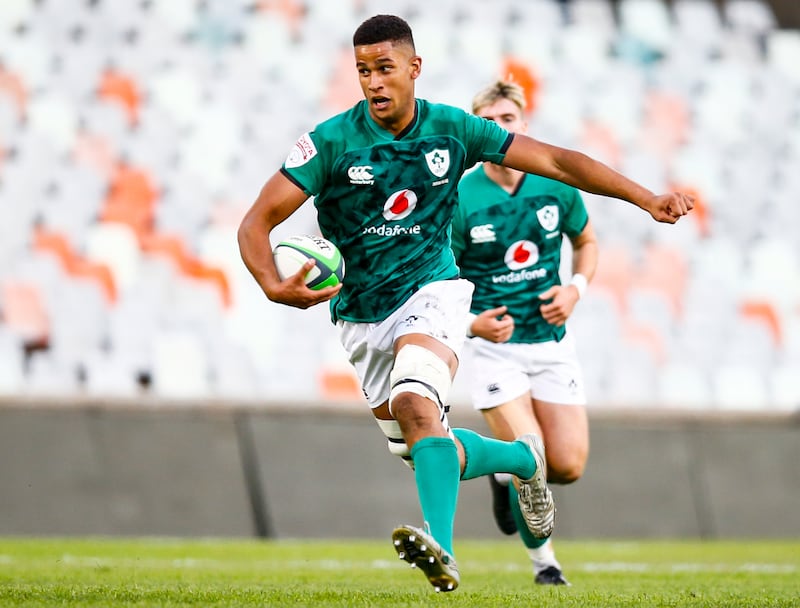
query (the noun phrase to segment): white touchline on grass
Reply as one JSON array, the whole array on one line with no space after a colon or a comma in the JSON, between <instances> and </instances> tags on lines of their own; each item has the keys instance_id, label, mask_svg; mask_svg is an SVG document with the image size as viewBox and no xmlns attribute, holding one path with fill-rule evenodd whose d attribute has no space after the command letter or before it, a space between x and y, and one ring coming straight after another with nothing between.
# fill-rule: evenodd
<instances>
[{"instance_id":1,"label":"white touchline on grass","mask_svg":"<svg viewBox=\"0 0 800 608\"><path fill-rule=\"evenodd\" d=\"M141 568L212 569L230 569L238 566L255 569L271 567L278 560L281 566L297 570L338 570L354 568L384 570L402 567L394 560L376 559L363 561L327 559L259 560L230 560L183 558L177 559L146 558L142 559L99 556L78 556L64 554L56 561L66 566L87 567L135 566ZM758 563L749 562L740 564L720 563L665 562L657 563L627 562L617 560L605 562L579 562L571 565L569 569L587 572L712 572L716 573L735 572L750 572L766 574L784 574L798 572L798 567L792 564ZM460 562L463 569L477 571L501 571L505 572L526 571L530 568L527 563L519 562L466 560ZM31 561L6 554L0 554L0 564L9 565Z\"/></svg>"}]
</instances>

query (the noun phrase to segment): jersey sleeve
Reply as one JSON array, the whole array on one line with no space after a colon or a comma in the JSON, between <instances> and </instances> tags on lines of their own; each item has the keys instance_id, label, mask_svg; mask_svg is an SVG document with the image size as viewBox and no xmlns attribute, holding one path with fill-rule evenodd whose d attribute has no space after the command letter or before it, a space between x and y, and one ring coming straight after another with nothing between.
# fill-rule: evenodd
<instances>
[{"instance_id":1,"label":"jersey sleeve","mask_svg":"<svg viewBox=\"0 0 800 608\"><path fill-rule=\"evenodd\" d=\"M313 131L301 135L291 149L281 169L282 173L309 196L318 194L323 187L327 173L325 147L324 141Z\"/></svg>"},{"instance_id":2,"label":"jersey sleeve","mask_svg":"<svg viewBox=\"0 0 800 608\"><path fill-rule=\"evenodd\" d=\"M487 161L498 164L502 162L514 136L494 122L469 114L465 112L465 137L467 145L467 168L480 161Z\"/></svg>"},{"instance_id":3,"label":"jersey sleeve","mask_svg":"<svg viewBox=\"0 0 800 608\"><path fill-rule=\"evenodd\" d=\"M588 221L588 212L585 206L582 195L578 189L571 187L567 187L564 192L565 208L565 215L562 226L562 232L570 237L577 237L584 229Z\"/></svg>"},{"instance_id":4,"label":"jersey sleeve","mask_svg":"<svg viewBox=\"0 0 800 608\"><path fill-rule=\"evenodd\" d=\"M457 264L466 247L466 237L464 233L466 225L466 214L462 204L458 204L451 225L451 245Z\"/></svg>"}]
</instances>

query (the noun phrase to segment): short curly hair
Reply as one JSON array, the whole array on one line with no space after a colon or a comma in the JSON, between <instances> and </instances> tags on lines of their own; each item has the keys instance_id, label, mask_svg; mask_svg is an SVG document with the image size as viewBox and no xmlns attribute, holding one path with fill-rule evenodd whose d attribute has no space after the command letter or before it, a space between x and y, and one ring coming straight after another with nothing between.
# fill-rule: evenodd
<instances>
[{"instance_id":1,"label":"short curly hair","mask_svg":"<svg viewBox=\"0 0 800 608\"><path fill-rule=\"evenodd\" d=\"M372 17L363 22L357 29L353 36L353 46L369 45L387 41L409 44L414 50L414 42L411 28L407 22L398 16L381 14Z\"/></svg>"}]
</instances>

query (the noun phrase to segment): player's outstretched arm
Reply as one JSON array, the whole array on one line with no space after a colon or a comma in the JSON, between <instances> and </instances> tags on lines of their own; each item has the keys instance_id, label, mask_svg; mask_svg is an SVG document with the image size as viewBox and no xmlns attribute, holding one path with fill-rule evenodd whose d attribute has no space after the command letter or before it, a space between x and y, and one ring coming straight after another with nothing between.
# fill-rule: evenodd
<instances>
[{"instance_id":1,"label":"player's outstretched arm","mask_svg":"<svg viewBox=\"0 0 800 608\"><path fill-rule=\"evenodd\" d=\"M274 263L270 241L270 235L273 228L282 222L298 209L307 199L305 193L282 174L278 172L267 181L256 200L245 215L238 230L238 242L241 256L246 266L269 299L275 302L304 309L319 303L329 300L339 292L341 285L317 290L312 290L305 285L304 277L314 264L310 260L299 272L281 282Z\"/></svg>"},{"instance_id":2,"label":"player's outstretched arm","mask_svg":"<svg viewBox=\"0 0 800 608\"><path fill-rule=\"evenodd\" d=\"M658 222L674 223L694 207L694 198L686 194L678 192L657 195L602 163L579 152L550 145L521 134L516 134L502 164L517 169L558 180L588 192L621 199L633 203L649 213Z\"/></svg>"}]
</instances>

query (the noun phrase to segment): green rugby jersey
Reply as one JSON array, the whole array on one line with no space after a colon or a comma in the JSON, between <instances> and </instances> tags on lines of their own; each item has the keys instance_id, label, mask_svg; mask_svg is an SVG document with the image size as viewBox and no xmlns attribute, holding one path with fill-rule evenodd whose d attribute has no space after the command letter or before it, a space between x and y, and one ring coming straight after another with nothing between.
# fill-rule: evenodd
<instances>
[{"instance_id":1,"label":"green rugby jersey","mask_svg":"<svg viewBox=\"0 0 800 608\"><path fill-rule=\"evenodd\" d=\"M458 202L458 183L464 171L480 160L501 161L514 136L492 122L479 118L457 108L417 99L414 121L397 137L382 128L370 117L366 101L361 101L349 110L320 124L311 132L300 137L282 167L282 172L307 194L314 195L321 233L339 248L345 260L346 272L341 292L331 303L332 318L358 322L376 322L385 319L422 286L433 281L456 278L458 271L450 245L449 227Z\"/></svg>"},{"instance_id":2,"label":"green rugby jersey","mask_svg":"<svg viewBox=\"0 0 800 608\"><path fill-rule=\"evenodd\" d=\"M475 284L471 311L476 314L505 304L515 321L515 329L509 342L528 343L561 340L566 329L548 324L540 314L538 295L560 282L559 272L563 234L573 237L581 233L588 222L588 215L579 191L563 183L527 173L514 193L509 193L490 179L482 166L463 177L459 186L460 204L452 224L452 245L462 276Z\"/></svg>"}]
</instances>

